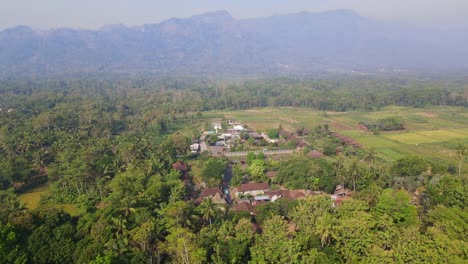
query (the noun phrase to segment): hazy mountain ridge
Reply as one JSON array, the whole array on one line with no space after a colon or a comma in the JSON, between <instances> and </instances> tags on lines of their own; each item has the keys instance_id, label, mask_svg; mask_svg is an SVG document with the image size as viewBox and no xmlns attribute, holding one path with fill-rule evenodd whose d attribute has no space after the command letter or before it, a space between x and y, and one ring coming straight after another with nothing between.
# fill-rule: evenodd
<instances>
[{"instance_id":1,"label":"hazy mountain ridge","mask_svg":"<svg viewBox=\"0 0 468 264\"><path fill-rule=\"evenodd\" d=\"M338 10L321 13L301 13L243 20L237 20L225 11L203 14L184 19L170 19L161 23L132 27L113 25L94 30L59 29L44 31L35 31L28 27L21 26L0 31L0 69L3 75L20 74L54 74L92 72L148 72L166 74L268 74L296 72L303 73L315 71L401 69L459 69L468 68L468 48L464 44L468 40L467 31L447 32L373 21L348 10Z\"/></svg>"}]
</instances>

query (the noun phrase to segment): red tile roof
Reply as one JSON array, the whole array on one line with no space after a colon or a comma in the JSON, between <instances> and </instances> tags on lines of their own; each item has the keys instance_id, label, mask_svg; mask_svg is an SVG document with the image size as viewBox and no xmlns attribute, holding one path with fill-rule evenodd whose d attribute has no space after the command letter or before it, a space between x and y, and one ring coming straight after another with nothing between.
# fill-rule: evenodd
<instances>
[{"instance_id":1,"label":"red tile roof","mask_svg":"<svg viewBox=\"0 0 468 264\"><path fill-rule=\"evenodd\" d=\"M242 185L238 188L238 192L258 191L261 190L269 190L269 187L268 183L249 183L245 184L240 184Z\"/></svg>"},{"instance_id":2,"label":"red tile roof","mask_svg":"<svg viewBox=\"0 0 468 264\"><path fill-rule=\"evenodd\" d=\"M214 197L216 194L220 194L218 195L222 196L222 192L217 188L209 188L204 190L203 190L200 195L201 198Z\"/></svg>"},{"instance_id":3,"label":"red tile roof","mask_svg":"<svg viewBox=\"0 0 468 264\"><path fill-rule=\"evenodd\" d=\"M246 212L251 213L254 211L253 207L250 203L250 201L241 201L234 207L234 211L242 211Z\"/></svg>"},{"instance_id":4,"label":"red tile roof","mask_svg":"<svg viewBox=\"0 0 468 264\"><path fill-rule=\"evenodd\" d=\"M267 194L270 196L270 199L274 197L273 196L281 197L285 199L292 200L296 200L300 198L305 197L307 194L305 190L279 190L277 191L271 191Z\"/></svg>"},{"instance_id":5,"label":"red tile roof","mask_svg":"<svg viewBox=\"0 0 468 264\"><path fill-rule=\"evenodd\" d=\"M180 160L178 161L172 165L173 169L183 172L188 170L188 168L186 164Z\"/></svg>"},{"instance_id":6,"label":"red tile roof","mask_svg":"<svg viewBox=\"0 0 468 264\"><path fill-rule=\"evenodd\" d=\"M324 154L316 150L313 150L309 152L308 155L310 157L315 158L319 158L323 156Z\"/></svg>"}]
</instances>

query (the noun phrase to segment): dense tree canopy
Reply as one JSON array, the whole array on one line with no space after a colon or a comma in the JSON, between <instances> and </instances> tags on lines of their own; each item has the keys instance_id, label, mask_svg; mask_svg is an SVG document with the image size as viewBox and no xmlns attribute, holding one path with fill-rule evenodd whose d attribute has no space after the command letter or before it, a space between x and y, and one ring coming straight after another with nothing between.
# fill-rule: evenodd
<instances>
[{"instance_id":1,"label":"dense tree canopy","mask_svg":"<svg viewBox=\"0 0 468 264\"><path fill-rule=\"evenodd\" d=\"M276 160L266 156L249 153L245 163L228 164L227 160L204 153L198 156L189 154L189 144L199 141L200 129L208 120L204 111L219 109L225 110L269 106L291 106L340 111L378 109L389 104L419 107L426 105L467 105L459 83L441 80L408 80L366 77L341 77L336 79L310 80L285 79L237 81L179 80L126 79L0 80L0 193L0 263L412 263L466 263L468 243L467 181L462 168L453 170L435 160L427 160L417 156L404 156L393 162L379 158L375 151L344 146L330 134L329 127L318 127L305 137L303 128L301 135L307 143L305 147L287 158ZM197 200L202 180L210 187L220 187L226 169L233 169L232 188L245 181L269 182L271 190L302 189L321 192L295 200L284 196L273 202L257 204L252 212L236 212L233 205L219 205L212 199ZM42 198L37 208L28 210L18 199L17 193L46 182L50 185L50 193ZM338 184L355 193L351 197L333 200L330 195ZM321 150L326 157L312 158L306 154L313 149ZM78 211L73 217L62 209L72 203ZM186 168L172 167L179 160L185 161ZM461 151L454 162L461 164L465 156ZM200 179L196 179L194 164L198 164ZM276 177L266 178L267 172L277 171ZM382 125L392 125L394 120L383 120ZM270 135L276 136L276 128Z\"/></svg>"}]
</instances>

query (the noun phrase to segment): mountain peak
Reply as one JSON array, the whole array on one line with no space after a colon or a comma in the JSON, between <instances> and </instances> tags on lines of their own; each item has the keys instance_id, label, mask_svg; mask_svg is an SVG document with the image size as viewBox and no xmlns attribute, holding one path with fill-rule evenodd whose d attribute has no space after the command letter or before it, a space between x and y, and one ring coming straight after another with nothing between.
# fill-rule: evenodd
<instances>
[{"instance_id":1,"label":"mountain peak","mask_svg":"<svg viewBox=\"0 0 468 264\"><path fill-rule=\"evenodd\" d=\"M208 22L227 21L234 20L234 19L230 13L228 11L224 10L220 10L218 11L208 12L203 14L192 16L191 19L200 20Z\"/></svg>"},{"instance_id":2,"label":"mountain peak","mask_svg":"<svg viewBox=\"0 0 468 264\"><path fill-rule=\"evenodd\" d=\"M347 9L333 9L335 10L330 10L323 12L322 13L322 14L327 15L338 15L342 16L357 17L362 17L362 16L353 10Z\"/></svg>"},{"instance_id":3,"label":"mountain peak","mask_svg":"<svg viewBox=\"0 0 468 264\"><path fill-rule=\"evenodd\" d=\"M9 28L4 30L5 33L14 34L24 34L24 35L28 34L32 34L34 31L33 29L28 26L22 25L20 25L15 27Z\"/></svg>"}]
</instances>

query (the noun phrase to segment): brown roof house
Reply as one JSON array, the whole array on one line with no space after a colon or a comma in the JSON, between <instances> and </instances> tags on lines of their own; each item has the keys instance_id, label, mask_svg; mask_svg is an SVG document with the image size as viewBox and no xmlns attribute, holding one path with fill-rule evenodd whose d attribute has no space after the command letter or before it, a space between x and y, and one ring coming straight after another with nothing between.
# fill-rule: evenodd
<instances>
[{"instance_id":1,"label":"brown roof house","mask_svg":"<svg viewBox=\"0 0 468 264\"><path fill-rule=\"evenodd\" d=\"M186 172L187 170L188 172L188 168L187 166L183 161L179 160L171 166L174 168L172 169L180 171L182 173Z\"/></svg>"},{"instance_id":2,"label":"brown roof house","mask_svg":"<svg viewBox=\"0 0 468 264\"><path fill-rule=\"evenodd\" d=\"M289 200L297 200L313 194L310 191L302 189L298 189L300 190L282 190L272 191L268 193L269 196L271 201L273 202L280 198L283 198Z\"/></svg>"},{"instance_id":3,"label":"brown roof house","mask_svg":"<svg viewBox=\"0 0 468 264\"><path fill-rule=\"evenodd\" d=\"M237 202L237 203L233 208L234 211L239 212L246 212L252 215L254 214L254 209L249 200L241 200Z\"/></svg>"},{"instance_id":4,"label":"brown roof house","mask_svg":"<svg viewBox=\"0 0 468 264\"><path fill-rule=\"evenodd\" d=\"M278 171L267 171L265 175L269 178L272 179L276 178Z\"/></svg>"},{"instance_id":5,"label":"brown roof house","mask_svg":"<svg viewBox=\"0 0 468 264\"><path fill-rule=\"evenodd\" d=\"M249 183L245 184L241 184L240 188L239 186L236 193L237 198L240 195L249 195L256 196L262 194L269 191L270 190L269 187L268 183Z\"/></svg>"},{"instance_id":6,"label":"brown roof house","mask_svg":"<svg viewBox=\"0 0 468 264\"><path fill-rule=\"evenodd\" d=\"M215 204L222 205L226 204L226 201L224 200L222 192L217 188L209 188L203 190L200 195L195 202L198 204L200 204L203 200L208 199L212 199L213 203Z\"/></svg>"},{"instance_id":7,"label":"brown roof house","mask_svg":"<svg viewBox=\"0 0 468 264\"><path fill-rule=\"evenodd\" d=\"M348 196L350 196L352 193L353 192L343 187L345 186L342 185L337 185L335 191L331 197L334 200L341 197L342 198Z\"/></svg>"},{"instance_id":8,"label":"brown roof house","mask_svg":"<svg viewBox=\"0 0 468 264\"><path fill-rule=\"evenodd\" d=\"M313 150L309 152L308 155L309 157L314 158L320 158L324 156L324 154L323 153L316 150Z\"/></svg>"}]
</instances>

